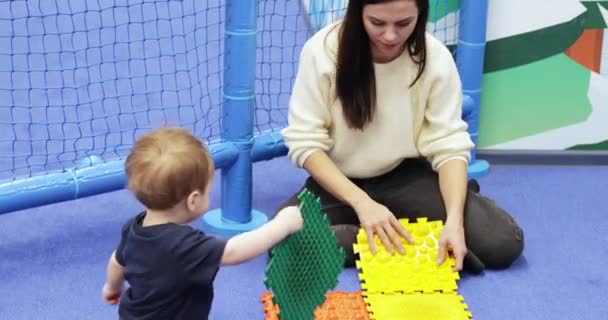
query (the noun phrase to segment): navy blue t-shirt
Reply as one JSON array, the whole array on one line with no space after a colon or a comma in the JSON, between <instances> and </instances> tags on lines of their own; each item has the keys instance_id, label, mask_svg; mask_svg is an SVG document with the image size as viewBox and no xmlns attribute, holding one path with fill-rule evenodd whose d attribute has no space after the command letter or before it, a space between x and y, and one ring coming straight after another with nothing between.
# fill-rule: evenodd
<instances>
[{"instance_id":1,"label":"navy blue t-shirt","mask_svg":"<svg viewBox=\"0 0 608 320\"><path fill-rule=\"evenodd\" d=\"M141 226L145 215L145 211L128 221L122 228L122 238L116 252L116 261L125 267L125 278L130 287L120 297L119 312L121 320L137 319L142 320L173 320L208 319L213 297L213 282L219 268L226 242L225 240L207 236L202 232L186 225L168 224L149 226Z\"/></svg>"}]
</instances>

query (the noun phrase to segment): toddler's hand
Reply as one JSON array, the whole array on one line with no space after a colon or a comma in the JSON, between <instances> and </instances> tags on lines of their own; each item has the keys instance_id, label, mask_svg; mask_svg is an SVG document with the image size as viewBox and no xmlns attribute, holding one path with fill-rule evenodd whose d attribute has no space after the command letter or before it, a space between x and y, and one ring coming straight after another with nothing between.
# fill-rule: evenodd
<instances>
[{"instance_id":1,"label":"toddler's hand","mask_svg":"<svg viewBox=\"0 0 608 320\"><path fill-rule=\"evenodd\" d=\"M119 298L122 292L122 288L116 289L110 287L108 283L107 283L103 285L102 293L102 297L105 303L109 304L114 305L118 304L119 300Z\"/></svg>"},{"instance_id":2,"label":"toddler's hand","mask_svg":"<svg viewBox=\"0 0 608 320\"><path fill-rule=\"evenodd\" d=\"M283 224L288 230L290 234L298 231L302 229L303 225L303 220L301 212L299 208L295 206L291 206L283 209L277 215L276 219L280 219L281 224Z\"/></svg>"}]
</instances>

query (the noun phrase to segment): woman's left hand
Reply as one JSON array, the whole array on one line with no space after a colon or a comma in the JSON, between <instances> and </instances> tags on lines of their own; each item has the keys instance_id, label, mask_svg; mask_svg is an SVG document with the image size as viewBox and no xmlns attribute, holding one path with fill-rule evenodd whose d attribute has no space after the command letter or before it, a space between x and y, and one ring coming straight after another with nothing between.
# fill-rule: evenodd
<instances>
[{"instance_id":1,"label":"woman's left hand","mask_svg":"<svg viewBox=\"0 0 608 320\"><path fill-rule=\"evenodd\" d=\"M458 271L462 270L463 260L467 252L464 233L464 228L461 223L453 222L448 219L442 231L439 241L439 247L437 265L441 265L444 261L448 254L448 249L453 253L455 260L455 264L453 268L454 271Z\"/></svg>"}]
</instances>

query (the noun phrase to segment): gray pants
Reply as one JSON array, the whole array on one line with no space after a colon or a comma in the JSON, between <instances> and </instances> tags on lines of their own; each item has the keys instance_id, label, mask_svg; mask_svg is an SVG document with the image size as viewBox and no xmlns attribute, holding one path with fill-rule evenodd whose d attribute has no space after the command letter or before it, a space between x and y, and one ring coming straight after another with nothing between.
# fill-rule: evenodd
<instances>
[{"instance_id":1,"label":"gray pants","mask_svg":"<svg viewBox=\"0 0 608 320\"><path fill-rule=\"evenodd\" d=\"M412 221L419 217L426 217L430 220L441 220L445 222L446 212L440 191L437 173L433 171L428 161L420 159L407 159L396 168L385 174L377 177L362 179L350 179L373 199L384 205L399 218L408 218ZM469 190L467 195L464 214L465 239L469 252L473 254L488 268L507 268L521 253L524 246L522 230L510 215L497 206L495 202L473 191ZM358 217L352 208L338 200L320 186L313 178L309 177L303 186L320 198L323 210L327 215L332 225L359 225ZM297 193L284 203L281 207L298 204Z\"/></svg>"}]
</instances>

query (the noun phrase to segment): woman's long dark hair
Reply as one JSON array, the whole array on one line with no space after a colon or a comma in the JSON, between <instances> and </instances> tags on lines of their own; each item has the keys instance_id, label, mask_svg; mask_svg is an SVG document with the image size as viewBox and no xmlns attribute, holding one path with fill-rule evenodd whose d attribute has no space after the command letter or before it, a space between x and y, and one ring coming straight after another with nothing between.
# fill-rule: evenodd
<instances>
[{"instance_id":1,"label":"woman's long dark hair","mask_svg":"<svg viewBox=\"0 0 608 320\"><path fill-rule=\"evenodd\" d=\"M337 58L336 89L337 96L341 102L345 119L350 128L363 130L368 123L372 121L376 106L376 84L370 40L365 30L362 15L364 5L388 2L392 0L350 0L341 28ZM423 73L426 63L426 47L425 34L429 8L428 0L415 0L419 13L417 22L411 35L406 41L406 45L408 52L418 66L418 74L409 87L414 85Z\"/></svg>"}]
</instances>

